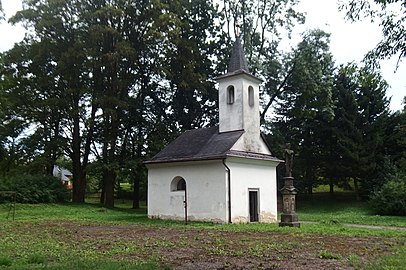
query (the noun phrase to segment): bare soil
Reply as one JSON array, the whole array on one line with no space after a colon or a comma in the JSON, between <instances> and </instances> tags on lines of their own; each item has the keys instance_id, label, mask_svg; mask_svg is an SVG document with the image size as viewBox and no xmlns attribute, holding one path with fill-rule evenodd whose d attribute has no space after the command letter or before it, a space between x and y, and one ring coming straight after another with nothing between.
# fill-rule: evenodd
<instances>
[{"instance_id":1,"label":"bare soil","mask_svg":"<svg viewBox=\"0 0 406 270\"><path fill-rule=\"evenodd\" d=\"M359 265L369 261L377 256L392 252L394 246L398 245L396 238L372 237L324 236L274 232L265 233L257 232L232 232L208 229L185 228L139 225L87 225L71 223L63 224L54 222L46 225L49 229L63 226L68 232L64 240L76 246L81 245L85 248L92 246L98 252L109 254L119 259L130 260L147 260L152 257L157 259L162 265L177 269L309 269L354 269L350 258L357 258ZM122 252L110 252L114 250L122 250Z\"/></svg>"}]
</instances>

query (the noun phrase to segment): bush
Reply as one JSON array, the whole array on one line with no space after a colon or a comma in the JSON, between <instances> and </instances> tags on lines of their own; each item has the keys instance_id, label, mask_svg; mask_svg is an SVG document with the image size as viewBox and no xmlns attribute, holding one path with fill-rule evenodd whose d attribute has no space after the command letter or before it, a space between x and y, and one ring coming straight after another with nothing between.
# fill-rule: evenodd
<instances>
[{"instance_id":1,"label":"bush","mask_svg":"<svg viewBox=\"0 0 406 270\"><path fill-rule=\"evenodd\" d=\"M52 176L34 175L19 175L4 179L0 179L0 186L2 190L12 191L16 191L16 201L22 203L49 203L66 201L69 197L69 192L59 179ZM0 201L7 201L10 199L3 196L0 196Z\"/></svg>"},{"instance_id":2,"label":"bush","mask_svg":"<svg viewBox=\"0 0 406 270\"><path fill-rule=\"evenodd\" d=\"M398 177L387 182L379 189L373 193L370 197L370 205L372 209L376 214L387 215L391 215L406 216L406 181Z\"/></svg>"}]
</instances>

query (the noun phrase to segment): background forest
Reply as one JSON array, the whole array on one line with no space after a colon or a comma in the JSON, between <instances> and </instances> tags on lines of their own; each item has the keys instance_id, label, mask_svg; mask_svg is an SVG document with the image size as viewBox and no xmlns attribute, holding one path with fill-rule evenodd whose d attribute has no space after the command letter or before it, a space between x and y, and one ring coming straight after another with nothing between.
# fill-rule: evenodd
<instances>
[{"instance_id":1,"label":"background forest","mask_svg":"<svg viewBox=\"0 0 406 270\"><path fill-rule=\"evenodd\" d=\"M217 92L214 78L225 72L237 24L240 24L242 40L251 73L263 79L261 87L261 124L275 156L281 158L285 143L291 143L295 154L294 176L300 192L312 193L313 188L321 184L329 184L331 193L336 186L354 190L359 198L386 198L390 195L406 198L406 109L395 112L389 110L389 101L385 94L388 86L379 73L378 59L397 55L401 61L406 54L404 16L397 20L386 11L387 6L400 1L375 1L382 11L376 15L382 22L383 40L367 56L364 66L353 63L337 67L329 48L329 34L317 29L303 33L301 42L289 52L279 46L282 39L286 39L294 25L304 23L305 16L295 10L299 0L225 0L212 2L204 0L139 0L24 0L24 9L13 16L10 23L23 23L27 30L25 39L0 56L0 190L26 190L26 194L36 194L39 201L64 199L64 190L38 194L50 186L53 167L58 165L73 171L72 202L84 202L86 191L101 191L100 201L108 207L114 207L114 198L120 182L130 183L133 188L133 207L137 208L146 195L146 169L142 162L149 159L184 130L217 125ZM356 20L371 13L363 0L351 0L341 7L349 19ZM394 205L396 214L406 214L405 206Z\"/></svg>"}]
</instances>

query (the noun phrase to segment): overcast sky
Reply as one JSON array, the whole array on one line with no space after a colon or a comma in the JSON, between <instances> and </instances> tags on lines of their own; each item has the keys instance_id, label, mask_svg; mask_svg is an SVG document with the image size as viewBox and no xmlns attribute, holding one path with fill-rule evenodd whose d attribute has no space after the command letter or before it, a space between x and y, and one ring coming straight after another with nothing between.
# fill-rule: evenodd
<instances>
[{"instance_id":1,"label":"overcast sky","mask_svg":"<svg viewBox=\"0 0 406 270\"><path fill-rule=\"evenodd\" d=\"M379 26L373 24L366 20L362 22L352 23L344 21L344 13L340 13L338 10L337 0L302 0L298 8L307 14L305 24L295 28L293 41L288 42L286 46L295 46L300 40L300 33L308 29L320 28L331 34L331 51L335 59L336 65L343 64L354 61L359 63L368 51L373 48L380 38L381 34ZM404 60L400 65L395 74L397 58L393 58L381 62L382 74L385 79L391 86L386 95L391 98L391 103L390 108L393 110L399 110L403 107L402 102L403 98L406 94L406 65ZM24 36L24 29L20 26L13 27L3 21L0 25L0 51L4 51L12 48L13 44L21 40ZM2 0L4 10L8 18L18 10L21 9L21 0Z\"/></svg>"}]
</instances>

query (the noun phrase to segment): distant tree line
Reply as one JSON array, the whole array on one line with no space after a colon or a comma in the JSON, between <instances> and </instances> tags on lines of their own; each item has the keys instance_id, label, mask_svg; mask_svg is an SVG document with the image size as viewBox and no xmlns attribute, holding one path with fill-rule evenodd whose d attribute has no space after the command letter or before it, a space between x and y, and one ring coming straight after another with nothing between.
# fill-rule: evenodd
<instances>
[{"instance_id":1,"label":"distant tree line","mask_svg":"<svg viewBox=\"0 0 406 270\"><path fill-rule=\"evenodd\" d=\"M329 34L317 29L303 34L303 40L291 51L284 51L279 46L281 39L286 38L294 25L304 22L305 16L296 10L298 0L267 1L253 1L224 0L219 2L178 0L171 1L91 0L50 1L42 0L24 0L24 9L11 17L11 23L23 23L27 29L25 39L0 56L0 179L6 179L21 174L36 174L51 175L55 164L63 165L73 172L73 202L84 202L86 190L94 178L101 193L100 201L108 207L114 207L114 195L120 181L132 183L134 208L138 208L140 199L145 198L146 170L142 162L155 154L184 130L215 125L217 121L217 95L214 78L225 72L236 25L240 24L244 48L251 72L264 80L261 90L262 109L261 114L262 127L273 147L274 154L280 157L285 143L290 141L296 153L294 172L300 189L312 193L312 188L322 183L343 186L353 182L358 195L369 194L384 181L379 175L385 165L405 174L405 112L390 112L385 94L388 86L377 71L352 64L337 67L329 50Z\"/></svg>"}]
</instances>

